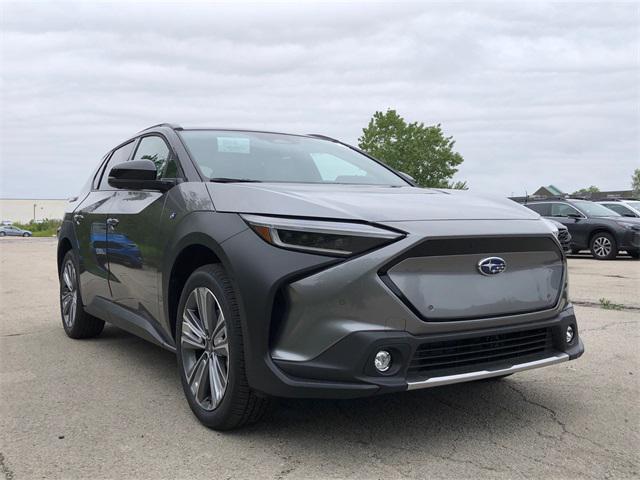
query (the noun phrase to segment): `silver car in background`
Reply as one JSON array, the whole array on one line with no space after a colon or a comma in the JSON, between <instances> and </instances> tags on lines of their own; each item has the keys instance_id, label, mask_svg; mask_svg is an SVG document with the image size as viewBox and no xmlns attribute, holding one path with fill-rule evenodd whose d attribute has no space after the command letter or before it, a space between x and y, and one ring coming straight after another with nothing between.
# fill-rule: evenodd
<instances>
[{"instance_id":1,"label":"silver car in background","mask_svg":"<svg viewBox=\"0 0 640 480\"><path fill-rule=\"evenodd\" d=\"M12 236L31 237L32 235L32 231L24 230L14 226L0 226L0 237L8 236Z\"/></svg>"}]
</instances>

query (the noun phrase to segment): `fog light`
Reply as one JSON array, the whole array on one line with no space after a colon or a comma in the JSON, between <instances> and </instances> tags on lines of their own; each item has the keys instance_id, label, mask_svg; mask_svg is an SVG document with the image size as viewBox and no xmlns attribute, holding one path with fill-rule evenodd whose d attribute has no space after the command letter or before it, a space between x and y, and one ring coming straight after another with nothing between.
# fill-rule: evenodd
<instances>
[{"instance_id":1,"label":"fog light","mask_svg":"<svg viewBox=\"0 0 640 480\"><path fill-rule=\"evenodd\" d=\"M376 369L380 372L385 372L390 369L391 363L391 359L392 361L391 355L388 351L384 350L376 352L374 363Z\"/></svg>"},{"instance_id":2,"label":"fog light","mask_svg":"<svg viewBox=\"0 0 640 480\"><path fill-rule=\"evenodd\" d=\"M573 341L574 337L574 328L570 325L569 325L566 330L566 343L570 343Z\"/></svg>"}]
</instances>

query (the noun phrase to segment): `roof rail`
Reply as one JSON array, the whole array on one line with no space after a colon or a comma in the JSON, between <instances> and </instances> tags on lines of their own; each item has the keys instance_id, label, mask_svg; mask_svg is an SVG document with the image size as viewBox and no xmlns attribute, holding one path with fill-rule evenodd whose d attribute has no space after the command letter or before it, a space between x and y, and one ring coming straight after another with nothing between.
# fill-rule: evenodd
<instances>
[{"instance_id":1,"label":"roof rail","mask_svg":"<svg viewBox=\"0 0 640 480\"><path fill-rule=\"evenodd\" d=\"M153 125L144 129L137 133L140 133L153 128L162 127L166 127L170 128L174 130L182 130L182 128L180 125L169 123L162 123L154 125Z\"/></svg>"},{"instance_id":2,"label":"roof rail","mask_svg":"<svg viewBox=\"0 0 640 480\"><path fill-rule=\"evenodd\" d=\"M343 143L339 140L335 139L335 138L320 134L308 134L308 136L312 137L326 140L331 141L337 143Z\"/></svg>"}]
</instances>

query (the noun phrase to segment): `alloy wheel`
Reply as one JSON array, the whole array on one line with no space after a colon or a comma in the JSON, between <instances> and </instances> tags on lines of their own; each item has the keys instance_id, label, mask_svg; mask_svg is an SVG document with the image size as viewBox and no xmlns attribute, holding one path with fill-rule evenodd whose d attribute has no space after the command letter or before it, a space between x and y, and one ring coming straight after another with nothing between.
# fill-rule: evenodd
<instances>
[{"instance_id":1,"label":"alloy wheel","mask_svg":"<svg viewBox=\"0 0 640 480\"><path fill-rule=\"evenodd\" d=\"M604 257L608 256L611 252L612 247L611 242L608 238L604 237L599 237L594 240L593 245L593 249L596 255L600 257Z\"/></svg>"},{"instance_id":2,"label":"alloy wheel","mask_svg":"<svg viewBox=\"0 0 640 480\"><path fill-rule=\"evenodd\" d=\"M75 267L72 261L70 260L64 264L62 276L61 301L63 319L67 328L72 328L76 314L78 297L77 278Z\"/></svg>"},{"instance_id":3,"label":"alloy wheel","mask_svg":"<svg viewBox=\"0 0 640 480\"><path fill-rule=\"evenodd\" d=\"M181 352L184 373L191 392L196 403L205 410L210 411L215 409L221 402L227 389L229 372L229 354L227 330L224 314L218 301L212 291L205 287L197 287L189 294L182 313Z\"/></svg>"}]
</instances>

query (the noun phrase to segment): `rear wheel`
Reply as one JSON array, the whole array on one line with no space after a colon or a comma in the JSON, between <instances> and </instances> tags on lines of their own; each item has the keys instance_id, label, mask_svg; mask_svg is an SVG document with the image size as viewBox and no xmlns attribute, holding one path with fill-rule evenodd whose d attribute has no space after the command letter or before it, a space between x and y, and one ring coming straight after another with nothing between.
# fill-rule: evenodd
<instances>
[{"instance_id":1,"label":"rear wheel","mask_svg":"<svg viewBox=\"0 0 640 480\"><path fill-rule=\"evenodd\" d=\"M599 232L592 237L590 246L592 255L595 259L602 260L610 260L616 258L618 250L615 238L610 234L606 232Z\"/></svg>"},{"instance_id":2,"label":"rear wheel","mask_svg":"<svg viewBox=\"0 0 640 480\"><path fill-rule=\"evenodd\" d=\"M0 237L4 237L6 234L4 231L0 231Z\"/></svg>"},{"instance_id":3,"label":"rear wheel","mask_svg":"<svg viewBox=\"0 0 640 480\"><path fill-rule=\"evenodd\" d=\"M176 338L178 365L184 392L192 411L204 425L219 430L229 430L259 420L269 406L269 399L257 395L249 386L245 375L243 340L239 311L232 285L224 269L219 265L207 265L196 270L188 279L181 295L176 326Z\"/></svg>"},{"instance_id":4,"label":"rear wheel","mask_svg":"<svg viewBox=\"0 0 640 480\"><path fill-rule=\"evenodd\" d=\"M104 327L104 321L92 316L85 312L83 307L79 288L77 263L73 252L71 249L64 257L60 274L60 305L62 321L65 332L71 338L77 339L94 337L100 334Z\"/></svg>"}]
</instances>

